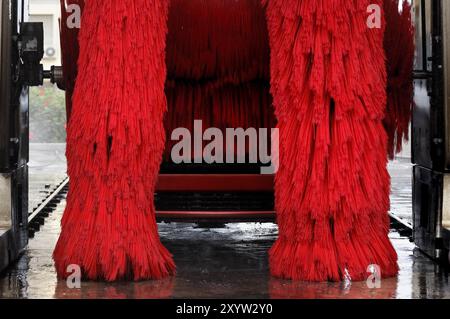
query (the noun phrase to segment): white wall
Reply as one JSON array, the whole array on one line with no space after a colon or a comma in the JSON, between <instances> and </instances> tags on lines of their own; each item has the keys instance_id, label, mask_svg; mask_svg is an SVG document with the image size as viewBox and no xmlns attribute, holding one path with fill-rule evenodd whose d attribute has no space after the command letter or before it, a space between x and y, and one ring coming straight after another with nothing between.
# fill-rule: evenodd
<instances>
[{"instance_id":1,"label":"white wall","mask_svg":"<svg viewBox=\"0 0 450 319\"><path fill-rule=\"evenodd\" d=\"M51 57L44 54L43 64L45 69L49 69L51 65L61 65L61 56L60 45L59 28L60 8L60 4L59 0L29 0L29 5L30 16L29 21L34 22L44 22L44 53L49 48L54 48L55 52L54 56Z\"/></svg>"}]
</instances>

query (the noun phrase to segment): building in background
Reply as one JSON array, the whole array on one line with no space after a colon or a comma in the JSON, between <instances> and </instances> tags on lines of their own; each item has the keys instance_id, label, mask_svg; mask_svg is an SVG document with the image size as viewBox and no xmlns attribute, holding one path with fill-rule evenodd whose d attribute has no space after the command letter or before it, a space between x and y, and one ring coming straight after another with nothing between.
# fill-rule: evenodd
<instances>
[{"instance_id":1,"label":"building in background","mask_svg":"<svg viewBox=\"0 0 450 319\"><path fill-rule=\"evenodd\" d=\"M65 93L46 80L43 86L39 87L34 87L30 89L30 143L64 143L66 136L65 126L66 122L65 97ZM46 70L49 70L52 65L61 66L61 57L59 24L60 14L60 0L29 0L29 22L43 22L44 26L44 57L42 61Z\"/></svg>"},{"instance_id":2,"label":"building in background","mask_svg":"<svg viewBox=\"0 0 450 319\"><path fill-rule=\"evenodd\" d=\"M30 0L30 8L29 6L30 17L29 22L43 22L44 26L44 56L43 63L45 69L49 69L51 65L61 65L61 56L60 43L59 30L60 8L60 4L59 0Z\"/></svg>"}]
</instances>

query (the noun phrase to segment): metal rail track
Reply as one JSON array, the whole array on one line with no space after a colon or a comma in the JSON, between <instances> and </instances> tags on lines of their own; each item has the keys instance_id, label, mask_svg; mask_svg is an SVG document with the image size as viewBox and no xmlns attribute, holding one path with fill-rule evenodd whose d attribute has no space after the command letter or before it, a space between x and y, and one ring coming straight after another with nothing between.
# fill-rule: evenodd
<instances>
[{"instance_id":1,"label":"metal rail track","mask_svg":"<svg viewBox=\"0 0 450 319\"><path fill-rule=\"evenodd\" d=\"M67 193L68 188L69 178L67 177L62 181L52 193L48 195L38 207L29 215L28 220L28 230L29 238L34 238L34 233L40 230L40 226L44 225L46 216L47 217L50 215L61 201L61 195Z\"/></svg>"},{"instance_id":2,"label":"metal rail track","mask_svg":"<svg viewBox=\"0 0 450 319\"><path fill-rule=\"evenodd\" d=\"M67 193L69 181L68 177L63 180L51 194L29 215L28 222L29 236L30 238L34 237L34 233L40 230L40 226L41 226L45 223L45 219L57 206L63 198L61 198L63 194ZM392 228L399 232L401 236L408 237L412 237L412 233L413 227L410 223L398 217L394 213L390 212L389 214L391 221L391 228ZM159 218L164 217L164 214L157 214Z\"/></svg>"},{"instance_id":3,"label":"metal rail track","mask_svg":"<svg viewBox=\"0 0 450 319\"><path fill-rule=\"evenodd\" d=\"M409 222L405 220L400 218L390 211L389 214L391 222L391 228L392 228L399 232L399 234L403 237L409 237L411 241L412 240L413 230L413 225L409 223Z\"/></svg>"}]
</instances>

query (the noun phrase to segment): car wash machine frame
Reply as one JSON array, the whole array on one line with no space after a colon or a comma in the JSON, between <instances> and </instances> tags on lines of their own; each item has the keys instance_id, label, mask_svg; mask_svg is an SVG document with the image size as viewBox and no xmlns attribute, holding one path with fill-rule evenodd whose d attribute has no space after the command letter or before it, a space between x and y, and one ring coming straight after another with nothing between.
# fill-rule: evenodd
<instances>
[{"instance_id":1,"label":"car wash machine frame","mask_svg":"<svg viewBox=\"0 0 450 319\"><path fill-rule=\"evenodd\" d=\"M413 197L413 240L419 248L433 258L446 260L450 249L450 2L445 0L414 0L414 18L416 29L415 106L412 125L414 174ZM20 255L28 243L28 205L29 109L28 90L30 86L41 85L46 77L53 83L58 83L61 78L61 68L55 67L45 72L40 62L43 56L43 23L27 23L28 0L2 0L0 8L0 91L0 271L4 269ZM193 167L188 169L195 175L184 174L176 167L166 163L162 167L156 195L157 220L177 220L203 222L213 221L262 221L273 220L273 176L257 175L254 169L235 167L222 168L212 167ZM210 203L219 199L223 204L216 205ZM233 202L222 209L224 201ZM249 202L260 204L249 206Z\"/></svg>"},{"instance_id":2,"label":"car wash machine frame","mask_svg":"<svg viewBox=\"0 0 450 319\"><path fill-rule=\"evenodd\" d=\"M413 182L413 238L416 245L430 257L448 261L450 245L450 2L446 0L414 0L414 7L416 34L416 59L414 84L415 88L415 105L413 114L412 135L412 161L414 165Z\"/></svg>"},{"instance_id":3,"label":"car wash machine frame","mask_svg":"<svg viewBox=\"0 0 450 319\"><path fill-rule=\"evenodd\" d=\"M0 152L0 272L16 259L25 248L28 242L28 171L29 149L29 107L28 90L29 86L41 85L44 78L49 78L55 83L54 75L58 73L59 68L54 68L50 71L44 71L41 62L44 53L43 48L43 23L26 23L28 12L28 1L22 0L2 0L0 6Z\"/></svg>"}]
</instances>

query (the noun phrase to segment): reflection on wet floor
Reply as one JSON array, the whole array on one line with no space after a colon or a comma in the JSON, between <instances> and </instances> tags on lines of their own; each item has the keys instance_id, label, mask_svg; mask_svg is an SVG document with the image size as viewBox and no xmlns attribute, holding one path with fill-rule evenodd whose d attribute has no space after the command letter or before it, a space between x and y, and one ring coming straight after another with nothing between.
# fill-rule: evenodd
<instances>
[{"instance_id":1,"label":"reflection on wet floor","mask_svg":"<svg viewBox=\"0 0 450 319\"><path fill-rule=\"evenodd\" d=\"M399 218L412 225L412 165L408 159L399 159L389 163L388 167L391 178L391 211Z\"/></svg>"},{"instance_id":2,"label":"reflection on wet floor","mask_svg":"<svg viewBox=\"0 0 450 319\"><path fill-rule=\"evenodd\" d=\"M382 280L380 288L370 289L365 282L353 282L349 285L341 283L316 283L294 282L270 278L267 253L277 235L277 226L273 224L228 224L224 228L210 229L199 228L192 224L160 224L159 229L162 241L173 254L178 268L176 277L160 281L104 283L92 282L82 282L81 289L68 289L66 282L57 280L51 255L60 231L59 225L66 201L62 201L54 212L45 220L45 224L30 242L28 249L18 262L0 277L0 297L5 298L450 298L450 288L447 273L417 250L408 239L393 231L390 236L399 256L400 271L398 277ZM406 161L398 161L390 164L390 170L393 177L392 194L392 211L406 219L411 218L411 165ZM42 161L48 161L43 156Z\"/></svg>"}]
</instances>

